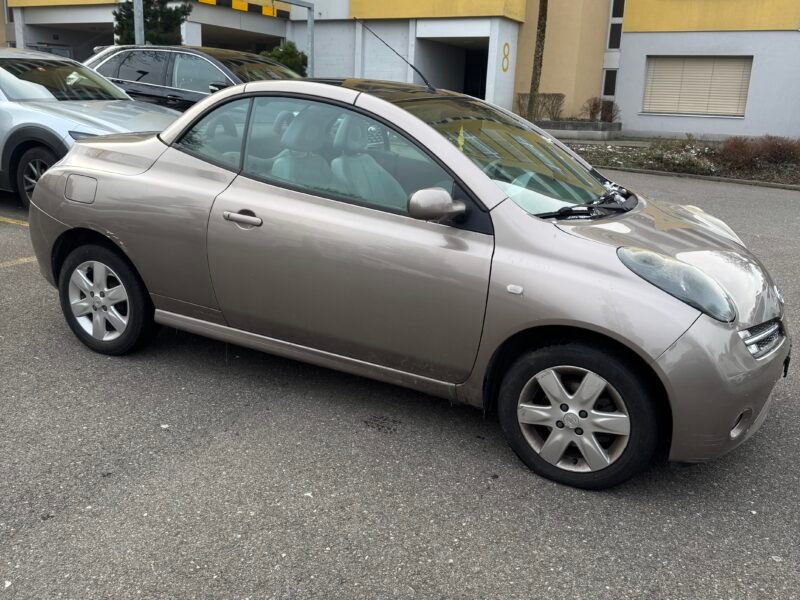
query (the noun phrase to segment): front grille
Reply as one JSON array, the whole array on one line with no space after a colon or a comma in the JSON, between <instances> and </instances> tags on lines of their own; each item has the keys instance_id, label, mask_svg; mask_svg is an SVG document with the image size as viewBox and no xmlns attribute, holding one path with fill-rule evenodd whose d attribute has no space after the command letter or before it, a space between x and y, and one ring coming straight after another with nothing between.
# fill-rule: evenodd
<instances>
[{"instance_id":1,"label":"front grille","mask_svg":"<svg viewBox=\"0 0 800 600\"><path fill-rule=\"evenodd\" d=\"M763 358L779 347L785 336L782 324L779 319L774 319L739 332L739 336L743 341L751 355L757 359Z\"/></svg>"}]
</instances>

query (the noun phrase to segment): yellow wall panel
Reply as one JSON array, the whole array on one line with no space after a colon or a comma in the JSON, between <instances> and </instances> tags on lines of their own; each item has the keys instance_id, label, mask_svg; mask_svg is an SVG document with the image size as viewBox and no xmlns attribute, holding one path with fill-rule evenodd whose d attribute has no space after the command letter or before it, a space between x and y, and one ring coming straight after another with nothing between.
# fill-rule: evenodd
<instances>
[{"instance_id":1,"label":"yellow wall panel","mask_svg":"<svg viewBox=\"0 0 800 600\"><path fill-rule=\"evenodd\" d=\"M565 93L564 116L577 116L584 102L589 98L600 95L604 52L606 43L610 10L610 0L571 0L567 2L549 0L547 28L540 93ZM516 94L529 92L535 42L539 1L528 0L528 16L520 31L515 83L515 110L516 106Z\"/></svg>"},{"instance_id":2,"label":"yellow wall panel","mask_svg":"<svg viewBox=\"0 0 800 600\"><path fill-rule=\"evenodd\" d=\"M503 16L520 22L525 20L525 10L526 0L397 0L393 1L383 0L350 0L350 16L365 19L426 18Z\"/></svg>"},{"instance_id":3,"label":"yellow wall panel","mask_svg":"<svg viewBox=\"0 0 800 600\"><path fill-rule=\"evenodd\" d=\"M714 31L751 31L774 30L800 30L800 0L627 0L624 19L624 32Z\"/></svg>"}]
</instances>

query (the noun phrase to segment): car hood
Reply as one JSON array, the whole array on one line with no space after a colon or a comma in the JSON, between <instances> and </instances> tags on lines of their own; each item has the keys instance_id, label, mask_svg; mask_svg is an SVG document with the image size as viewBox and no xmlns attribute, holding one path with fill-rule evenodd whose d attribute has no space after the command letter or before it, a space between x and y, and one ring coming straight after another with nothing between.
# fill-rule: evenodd
<instances>
[{"instance_id":1,"label":"car hood","mask_svg":"<svg viewBox=\"0 0 800 600\"><path fill-rule=\"evenodd\" d=\"M179 116L178 112L152 104L129 100L115 100L105 101L96 100L92 101L34 101L25 103L31 108L42 113L69 120L75 123L75 127L87 133L96 134L153 131L161 131Z\"/></svg>"},{"instance_id":2,"label":"car hood","mask_svg":"<svg viewBox=\"0 0 800 600\"><path fill-rule=\"evenodd\" d=\"M623 215L598 221L561 221L556 225L567 233L615 247L637 247L667 255L697 267L716 280L728 293L736 306L738 321L744 328L782 316L783 302L769 273L724 222L696 207L649 200L640 198L637 207Z\"/></svg>"}]
</instances>

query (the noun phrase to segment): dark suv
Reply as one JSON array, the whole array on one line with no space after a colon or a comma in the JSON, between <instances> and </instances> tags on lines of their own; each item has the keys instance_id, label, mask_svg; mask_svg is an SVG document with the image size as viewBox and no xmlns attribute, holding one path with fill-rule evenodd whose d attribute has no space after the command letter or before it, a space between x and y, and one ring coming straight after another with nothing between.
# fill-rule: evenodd
<instances>
[{"instance_id":1,"label":"dark suv","mask_svg":"<svg viewBox=\"0 0 800 600\"><path fill-rule=\"evenodd\" d=\"M298 74L277 62L263 56L239 51L200 47L170 46L111 46L101 50L84 63L111 80L135 99L158 104L183 111L209 94L229 86L250 81L300 78Z\"/></svg>"}]
</instances>

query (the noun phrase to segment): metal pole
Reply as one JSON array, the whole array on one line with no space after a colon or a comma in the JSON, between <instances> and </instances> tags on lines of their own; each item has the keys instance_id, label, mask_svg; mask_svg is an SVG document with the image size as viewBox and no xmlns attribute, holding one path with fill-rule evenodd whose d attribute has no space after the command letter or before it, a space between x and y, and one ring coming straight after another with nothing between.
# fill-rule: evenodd
<instances>
[{"instance_id":1,"label":"metal pole","mask_svg":"<svg viewBox=\"0 0 800 600\"><path fill-rule=\"evenodd\" d=\"M134 40L136 45L145 45L144 24L144 17L143 0L133 0L134 22Z\"/></svg>"}]
</instances>

